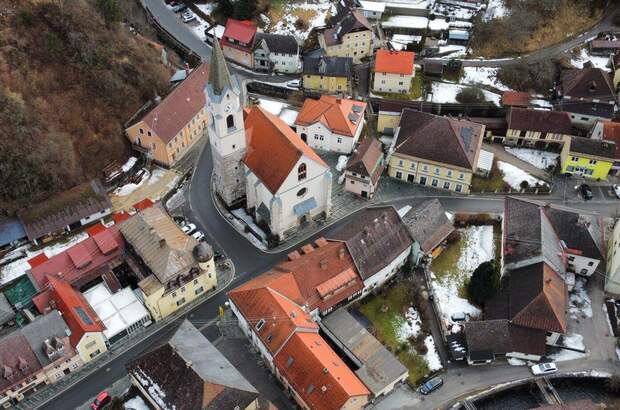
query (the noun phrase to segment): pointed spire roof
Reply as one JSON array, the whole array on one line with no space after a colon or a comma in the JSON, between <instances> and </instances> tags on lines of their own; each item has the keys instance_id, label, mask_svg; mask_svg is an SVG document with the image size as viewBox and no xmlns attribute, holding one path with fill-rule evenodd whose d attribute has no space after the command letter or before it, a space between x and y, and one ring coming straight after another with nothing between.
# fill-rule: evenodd
<instances>
[{"instance_id":1,"label":"pointed spire roof","mask_svg":"<svg viewBox=\"0 0 620 410\"><path fill-rule=\"evenodd\" d=\"M229 70L219 42L216 38L213 42L211 60L211 64L209 72L208 84L209 84L216 95L222 95L223 90L227 87L233 87Z\"/></svg>"}]
</instances>

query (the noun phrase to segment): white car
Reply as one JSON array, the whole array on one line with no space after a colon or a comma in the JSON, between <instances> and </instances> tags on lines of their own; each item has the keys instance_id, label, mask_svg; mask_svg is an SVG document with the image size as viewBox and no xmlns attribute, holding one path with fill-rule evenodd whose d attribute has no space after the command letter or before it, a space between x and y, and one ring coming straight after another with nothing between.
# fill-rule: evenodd
<instances>
[{"instance_id":1,"label":"white car","mask_svg":"<svg viewBox=\"0 0 620 410\"><path fill-rule=\"evenodd\" d=\"M301 81L298 79L293 79L295 80L288 81L286 84L288 87L293 88L299 88L301 85Z\"/></svg>"},{"instance_id":2,"label":"white car","mask_svg":"<svg viewBox=\"0 0 620 410\"><path fill-rule=\"evenodd\" d=\"M549 363L540 363L536 365L531 366L531 370L533 375L544 375L551 374L557 372L557 368L556 364L552 362L547 362Z\"/></svg>"},{"instance_id":3,"label":"white car","mask_svg":"<svg viewBox=\"0 0 620 410\"><path fill-rule=\"evenodd\" d=\"M181 227L181 230L186 234L192 234L196 229L196 225L192 223L189 223Z\"/></svg>"},{"instance_id":4,"label":"white car","mask_svg":"<svg viewBox=\"0 0 620 410\"><path fill-rule=\"evenodd\" d=\"M616 184L614 184L613 187L613 191L617 198L620 198L620 186Z\"/></svg>"},{"instance_id":5,"label":"white car","mask_svg":"<svg viewBox=\"0 0 620 410\"><path fill-rule=\"evenodd\" d=\"M196 19L196 17L191 10L186 10L182 15L182 19L184 23L187 23Z\"/></svg>"},{"instance_id":6,"label":"white car","mask_svg":"<svg viewBox=\"0 0 620 410\"><path fill-rule=\"evenodd\" d=\"M191 236L197 240L199 241L203 240L204 236L205 236L204 233L198 230L199 231L194 232Z\"/></svg>"}]
</instances>

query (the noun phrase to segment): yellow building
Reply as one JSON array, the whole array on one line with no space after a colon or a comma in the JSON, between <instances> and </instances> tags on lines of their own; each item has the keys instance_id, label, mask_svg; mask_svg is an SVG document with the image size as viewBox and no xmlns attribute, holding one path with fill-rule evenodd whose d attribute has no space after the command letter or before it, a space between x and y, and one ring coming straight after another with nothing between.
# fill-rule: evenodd
<instances>
[{"instance_id":1,"label":"yellow building","mask_svg":"<svg viewBox=\"0 0 620 410\"><path fill-rule=\"evenodd\" d=\"M325 30L318 36L319 44L327 56L334 57L349 57L353 59L354 63L359 64L362 58L371 56L373 51L373 36L372 27L361 10L352 10L341 19L332 27Z\"/></svg>"},{"instance_id":2,"label":"yellow building","mask_svg":"<svg viewBox=\"0 0 620 410\"><path fill-rule=\"evenodd\" d=\"M507 117L507 128L506 137L493 135L493 142L519 146L545 149L547 148L559 150L564 145L565 141L569 140L573 132L571 120L568 113L556 111L538 110L522 108L512 107Z\"/></svg>"},{"instance_id":3,"label":"yellow building","mask_svg":"<svg viewBox=\"0 0 620 410\"><path fill-rule=\"evenodd\" d=\"M213 252L210 246L204 242L199 242L192 237L185 234L166 213L161 206L157 205L142 211L121 224L120 229L132 251L130 257L137 258L137 263L147 267L151 274L142 279L138 284L144 298L145 304L154 320L161 320L200 297L216 287L217 281Z\"/></svg>"},{"instance_id":4,"label":"yellow building","mask_svg":"<svg viewBox=\"0 0 620 410\"><path fill-rule=\"evenodd\" d=\"M303 87L305 90L321 92L321 93L351 95L351 84L352 58L336 57L326 57L322 56L317 58L308 58L304 59L303 76Z\"/></svg>"},{"instance_id":5,"label":"yellow building","mask_svg":"<svg viewBox=\"0 0 620 410\"><path fill-rule=\"evenodd\" d=\"M127 137L135 149L141 152L150 153L154 161L165 166L174 166L205 133L208 120L204 91L208 78L208 64L204 63L189 74L186 79L174 88L169 95L156 105L145 115L141 119L134 122L125 130Z\"/></svg>"},{"instance_id":6,"label":"yellow building","mask_svg":"<svg viewBox=\"0 0 620 410\"><path fill-rule=\"evenodd\" d=\"M579 137L572 137L564 146L561 153L561 171L565 174L581 176L586 178L598 180L606 179L610 171L615 160L616 146L614 142L603 140L596 140Z\"/></svg>"},{"instance_id":7,"label":"yellow building","mask_svg":"<svg viewBox=\"0 0 620 410\"><path fill-rule=\"evenodd\" d=\"M393 152L388 161L388 173L393 178L411 183L415 183L435 188L453 191L459 193L469 193L473 175L477 167L485 126L468 121L438 116L410 109L405 109L402 114L393 145Z\"/></svg>"},{"instance_id":8,"label":"yellow building","mask_svg":"<svg viewBox=\"0 0 620 410\"><path fill-rule=\"evenodd\" d=\"M414 63L415 57L415 53L407 51L392 51L391 50L377 50L375 60L373 90L377 92L392 93L409 93L413 79L415 75L415 68Z\"/></svg>"}]
</instances>

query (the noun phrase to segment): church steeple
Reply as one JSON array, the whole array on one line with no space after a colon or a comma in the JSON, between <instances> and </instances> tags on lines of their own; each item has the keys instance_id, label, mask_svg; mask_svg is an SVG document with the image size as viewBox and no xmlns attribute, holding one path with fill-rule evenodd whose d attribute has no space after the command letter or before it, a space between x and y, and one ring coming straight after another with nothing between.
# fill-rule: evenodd
<instances>
[{"instance_id":1,"label":"church steeple","mask_svg":"<svg viewBox=\"0 0 620 410\"><path fill-rule=\"evenodd\" d=\"M208 84L211 88L213 93L216 95L221 96L223 92L226 88L234 88L233 83L224 55L217 37L214 34L214 38L211 57Z\"/></svg>"}]
</instances>

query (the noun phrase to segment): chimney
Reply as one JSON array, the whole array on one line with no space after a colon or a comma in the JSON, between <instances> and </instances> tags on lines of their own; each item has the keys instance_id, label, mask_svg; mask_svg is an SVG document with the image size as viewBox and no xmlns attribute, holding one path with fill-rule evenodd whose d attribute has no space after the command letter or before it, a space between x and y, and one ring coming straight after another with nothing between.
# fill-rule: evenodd
<instances>
[{"instance_id":1,"label":"chimney","mask_svg":"<svg viewBox=\"0 0 620 410\"><path fill-rule=\"evenodd\" d=\"M343 260L345 256L345 250L344 248L340 248L338 252L338 256L340 260Z\"/></svg>"},{"instance_id":2,"label":"chimney","mask_svg":"<svg viewBox=\"0 0 620 410\"><path fill-rule=\"evenodd\" d=\"M323 271L324 270L327 268L328 263L327 259L322 259L320 262L320 267Z\"/></svg>"},{"instance_id":3,"label":"chimney","mask_svg":"<svg viewBox=\"0 0 620 410\"><path fill-rule=\"evenodd\" d=\"M160 248L161 248L165 247L166 243L166 239L164 238L160 238L159 240L159 244Z\"/></svg>"},{"instance_id":4,"label":"chimney","mask_svg":"<svg viewBox=\"0 0 620 410\"><path fill-rule=\"evenodd\" d=\"M186 365L188 368L192 366L193 362L192 364L192 361L188 361L187 363L186 361Z\"/></svg>"},{"instance_id":5,"label":"chimney","mask_svg":"<svg viewBox=\"0 0 620 410\"><path fill-rule=\"evenodd\" d=\"M188 63L186 61L185 63L185 68L186 76L189 76L190 72L190 68Z\"/></svg>"}]
</instances>

